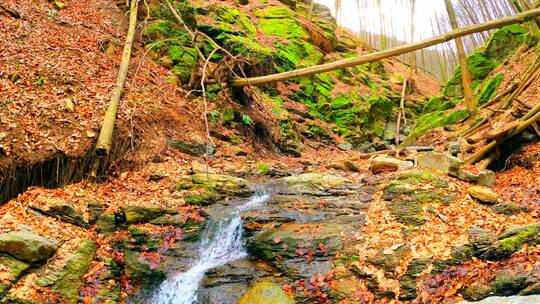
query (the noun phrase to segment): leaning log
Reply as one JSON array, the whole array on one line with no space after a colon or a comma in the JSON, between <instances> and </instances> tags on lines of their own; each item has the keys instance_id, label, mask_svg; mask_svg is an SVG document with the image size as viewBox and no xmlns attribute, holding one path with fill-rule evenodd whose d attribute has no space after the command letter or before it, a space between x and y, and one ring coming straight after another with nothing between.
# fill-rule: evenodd
<instances>
[{"instance_id":1,"label":"leaning log","mask_svg":"<svg viewBox=\"0 0 540 304\"><path fill-rule=\"evenodd\" d=\"M129 26L123 50L122 58L118 72L117 79L114 89L111 96L109 105L103 119L103 122L97 142L95 151L96 155L101 156L108 154L110 147L114 129L115 121L120 100L125 86L130 60L133 41L136 28L138 0L131 0Z\"/></svg>"},{"instance_id":2,"label":"leaning log","mask_svg":"<svg viewBox=\"0 0 540 304\"><path fill-rule=\"evenodd\" d=\"M439 44L444 43L456 38L513 24L522 23L534 17L540 16L540 9L534 9L517 14L514 16L502 18L484 23L466 27L424 40L418 42L397 47L383 51L369 54L354 58L345 59L305 68L264 76L249 78L234 78L230 81L230 85L237 87L252 85L258 85L284 81L292 78L306 76L355 66L395 56Z\"/></svg>"}]
</instances>

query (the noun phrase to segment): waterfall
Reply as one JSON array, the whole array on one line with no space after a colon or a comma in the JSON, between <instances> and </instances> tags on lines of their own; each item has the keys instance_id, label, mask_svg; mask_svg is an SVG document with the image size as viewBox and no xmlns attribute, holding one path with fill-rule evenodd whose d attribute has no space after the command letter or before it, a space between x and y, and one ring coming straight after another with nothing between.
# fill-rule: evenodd
<instances>
[{"instance_id":1,"label":"waterfall","mask_svg":"<svg viewBox=\"0 0 540 304\"><path fill-rule=\"evenodd\" d=\"M190 269L185 272L175 274L163 282L158 291L153 298L152 303L161 304L192 304L197 303L197 293L200 282L203 278L206 271L210 269L247 256L242 240L242 221L241 217L243 213L251 209L264 203L269 199L270 195L266 194L256 194L245 203L235 208L219 218L213 219L208 223L201 239L198 257Z\"/></svg>"}]
</instances>

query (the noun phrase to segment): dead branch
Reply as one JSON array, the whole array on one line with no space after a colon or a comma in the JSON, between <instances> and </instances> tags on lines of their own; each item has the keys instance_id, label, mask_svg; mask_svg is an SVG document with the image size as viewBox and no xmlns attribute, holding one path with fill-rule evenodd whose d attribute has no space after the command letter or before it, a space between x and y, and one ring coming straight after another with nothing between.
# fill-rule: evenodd
<instances>
[{"instance_id":1,"label":"dead branch","mask_svg":"<svg viewBox=\"0 0 540 304\"><path fill-rule=\"evenodd\" d=\"M322 73L354 66L387 58L417 50L449 41L456 38L516 23L521 23L529 19L540 15L540 9L533 9L516 15L511 17L497 19L492 21L463 28L422 41L393 48L385 51L370 54L354 58L350 58L314 66L276 74L250 78L233 78L230 83L231 86L235 86L258 85L282 81L297 77L307 76L319 73Z\"/></svg>"},{"instance_id":2,"label":"dead branch","mask_svg":"<svg viewBox=\"0 0 540 304\"><path fill-rule=\"evenodd\" d=\"M116 116L120 100L125 86L130 60L133 41L135 34L137 19L137 12L138 0L131 0L129 27L125 42L121 61L117 77L116 85L111 96L109 105L103 119L103 122L97 142L96 147L96 154L99 156L103 156L109 153L115 122Z\"/></svg>"},{"instance_id":3,"label":"dead branch","mask_svg":"<svg viewBox=\"0 0 540 304\"><path fill-rule=\"evenodd\" d=\"M4 10L5 12L14 18L19 19L21 19L21 14L18 12L12 9L1 3L0 4L0 9Z\"/></svg>"}]
</instances>

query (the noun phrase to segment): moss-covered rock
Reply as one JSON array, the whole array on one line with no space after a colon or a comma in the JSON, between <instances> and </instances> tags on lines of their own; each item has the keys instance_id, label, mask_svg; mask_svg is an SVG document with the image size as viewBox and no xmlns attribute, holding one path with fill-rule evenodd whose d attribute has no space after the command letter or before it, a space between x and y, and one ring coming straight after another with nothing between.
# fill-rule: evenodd
<instances>
[{"instance_id":1,"label":"moss-covered rock","mask_svg":"<svg viewBox=\"0 0 540 304\"><path fill-rule=\"evenodd\" d=\"M314 173L307 173L280 178L276 184L286 187L288 192L292 192L308 194L317 194L345 185L348 181L348 179L340 176L329 174L312 172Z\"/></svg>"},{"instance_id":2,"label":"moss-covered rock","mask_svg":"<svg viewBox=\"0 0 540 304\"><path fill-rule=\"evenodd\" d=\"M394 278L396 275L396 268L402 263L402 259L409 253L411 249L410 245L403 245L395 250L387 253L386 248L382 248L378 251L376 255L367 259L366 262L374 266L383 270L386 277L390 278Z\"/></svg>"},{"instance_id":3,"label":"moss-covered rock","mask_svg":"<svg viewBox=\"0 0 540 304\"><path fill-rule=\"evenodd\" d=\"M487 258L495 260L508 257L513 253L521 249L524 244L532 246L540 244L540 224L536 223L534 224L514 227L509 229L500 235L497 241L487 250Z\"/></svg>"},{"instance_id":4,"label":"moss-covered rock","mask_svg":"<svg viewBox=\"0 0 540 304\"><path fill-rule=\"evenodd\" d=\"M84 228L89 228L89 224L85 221L83 215L75 209L72 204L62 199L50 198L39 204L30 204L30 208L47 215L61 220Z\"/></svg>"},{"instance_id":5,"label":"moss-covered rock","mask_svg":"<svg viewBox=\"0 0 540 304\"><path fill-rule=\"evenodd\" d=\"M193 184L198 185L207 189L219 192L233 193L240 194L248 190L248 185L247 181L241 178L235 177L229 175L217 174L212 174L199 173L189 176L192 180Z\"/></svg>"},{"instance_id":6,"label":"moss-covered rock","mask_svg":"<svg viewBox=\"0 0 540 304\"><path fill-rule=\"evenodd\" d=\"M137 252L129 250L124 251L125 262L124 269L124 273L127 278L132 280L137 283L145 285L155 285L160 283L166 277L164 272L156 268L156 266L147 261L142 258L141 254Z\"/></svg>"},{"instance_id":7,"label":"moss-covered rock","mask_svg":"<svg viewBox=\"0 0 540 304\"><path fill-rule=\"evenodd\" d=\"M487 187L481 186L473 186L468 188L468 193L474 198L484 203L488 204L492 204L496 203L499 197L499 196L496 192L491 189Z\"/></svg>"},{"instance_id":8,"label":"moss-covered rock","mask_svg":"<svg viewBox=\"0 0 540 304\"><path fill-rule=\"evenodd\" d=\"M7 291L8 291L12 284L18 281L25 271L30 268L30 265L22 261L16 259L6 254L0 254L0 273L2 273L2 277L0 280L0 300Z\"/></svg>"},{"instance_id":9,"label":"moss-covered rock","mask_svg":"<svg viewBox=\"0 0 540 304\"><path fill-rule=\"evenodd\" d=\"M473 90L499 65L520 45L527 41L528 35L528 31L520 25L516 24L503 27L495 32L484 47L473 52L467 58L467 62L471 77ZM447 82L443 90L443 94L450 97L459 97L463 96L463 88L461 82L461 71L458 67L451 78Z\"/></svg>"},{"instance_id":10,"label":"moss-covered rock","mask_svg":"<svg viewBox=\"0 0 540 304\"><path fill-rule=\"evenodd\" d=\"M495 76L491 78L488 79L479 89L476 95L477 96L476 101L477 105L482 105L490 101L493 96L498 89L504 78L504 74L500 73Z\"/></svg>"},{"instance_id":11,"label":"moss-covered rock","mask_svg":"<svg viewBox=\"0 0 540 304\"><path fill-rule=\"evenodd\" d=\"M268 282L261 282L254 285L242 296L238 302L238 304L295 304L294 300L288 294L284 292L280 286L274 283Z\"/></svg>"},{"instance_id":12,"label":"moss-covered rock","mask_svg":"<svg viewBox=\"0 0 540 304\"><path fill-rule=\"evenodd\" d=\"M435 128L442 127L455 124L463 120L469 116L468 110L447 110L445 111L437 111L426 114L418 118L415 123L410 133L405 142L410 143L428 131Z\"/></svg>"},{"instance_id":13,"label":"moss-covered rock","mask_svg":"<svg viewBox=\"0 0 540 304\"><path fill-rule=\"evenodd\" d=\"M66 298L68 303L79 303L79 289L84 285L83 277L88 271L93 260L96 249L96 242L89 240L83 240L77 250L67 261L65 266L60 270L56 272L52 272L39 277L36 283L40 286L49 287L56 293Z\"/></svg>"},{"instance_id":14,"label":"moss-covered rock","mask_svg":"<svg viewBox=\"0 0 540 304\"><path fill-rule=\"evenodd\" d=\"M37 263L42 262L48 259L56 252L58 245L57 241L49 239L27 230L21 230L19 231L9 232L0 234L0 252L6 253L16 258L29 263Z\"/></svg>"},{"instance_id":15,"label":"moss-covered rock","mask_svg":"<svg viewBox=\"0 0 540 304\"><path fill-rule=\"evenodd\" d=\"M128 205L122 207L125 217L127 224L142 223L148 222L156 218L165 214L173 214L177 213L176 211L158 207L148 207L137 205Z\"/></svg>"}]
</instances>

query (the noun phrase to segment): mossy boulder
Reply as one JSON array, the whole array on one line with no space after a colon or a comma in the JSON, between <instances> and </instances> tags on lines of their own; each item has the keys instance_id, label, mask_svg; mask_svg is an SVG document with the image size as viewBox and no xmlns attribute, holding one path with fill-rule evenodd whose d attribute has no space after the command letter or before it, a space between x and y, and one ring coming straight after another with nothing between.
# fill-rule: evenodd
<instances>
[{"instance_id":1,"label":"mossy boulder","mask_svg":"<svg viewBox=\"0 0 540 304\"><path fill-rule=\"evenodd\" d=\"M383 270L386 277L391 278L396 278L396 269L401 263L403 258L409 253L411 249L410 245L404 245L394 250L389 251L385 248L379 249L377 253L373 257L369 257L366 262L378 268Z\"/></svg>"},{"instance_id":2,"label":"mossy boulder","mask_svg":"<svg viewBox=\"0 0 540 304\"><path fill-rule=\"evenodd\" d=\"M78 211L74 207L72 204L62 199L54 198L50 198L39 204L30 204L30 208L44 214L75 225L85 228L89 228L90 226L84 219L83 215Z\"/></svg>"},{"instance_id":3,"label":"mossy boulder","mask_svg":"<svg viewBox=\"0 0 540 304\"><path fill-rule=\"evenodd\" d=\"M124 269L124 273L128 279L130 279L137 283L145 285L154 285L158 284L165 279L166 276L164 272L158 269L157 270L157 265L154 265L143 258L139 252L128 250L124 251L125 262Z\"/></svg>"},{"instance_id":4,"label":"mossy boulder","mask_svg":"<svg viewBox=\"0 0 540 304\"><path fill-rule=\"evenodd\" d=\"M538 223L528 225L512 227L500 235L497 240L487 251L487 258L496 260L509 257L513 253L521 249L524 244L532 246L540 244L540 224Z\"/></svg>"},{"instance_id":5,"label":"mossy boulder","mask_svg":"<svg viewBox=\"0 0 540 304\"><path fill-rule=\"evenodd\" d=\"M284 177L279 179L276 184L282 187L284 187L286 192L291 192L309 194L320 194L332 189L345 185L348 181L348 179L340 176L323 173L311 172L313 173L304 173L302 174Z\"/></svg>"},{"instance_id":6,"label":"mossy boulder","mask_svg":"<svg viewBox=\"0 0 540 304\"><path fill-rule=\"evenodd\" d=\"M22 261L16 259L6 254L0 254L0 273L2 273L2 277L0 280L0 299L4 293L8 291L11 285L18 281L19 279L30 266L29 264Z\"/></svg>"},{"instance_id":7,"label":"mossy boulder","mask_svg":"<svg viewBox=\"0 0 540 304\"><path fill-rule=\"evenodd\" d=\"M96 243L91 240L83 240L77 250L68 260L63 268L56 272L51 272L40 277L36 282L40 286L49 287L56 293L66 298L68 303L79 304L79 290L84 284L83 277L89 270L91 262L93 261L96 249Z\"/></svg>"},{"instance_id":8,"label":"mossy boulder","mask_svg":"<svg viewBox=\"0 0 540 304\"><path fill-rule=\"evenodd\" d=\"M280 286L274 283L268 282L261 282L256 284L249 288L247 292L241 297L237 304L295 304L294 300L286 293L283 290Z\"/></svg>"},{"instance_id":9,"label":"mossy boulder","mask_svg":"<svg viewBox=\"0 0 540 304\"><path fill-rule=\"evenodd\" d=\"M486 45L482 48L476 50L467 57L467 62L471 77L473 89L477 88L482 81L499 65L520 45L526 42L528 38L528 31L519 24L506 26L496 31L490 38ZM463 97L463 88L461 82L461 69L458 67L451 78L448 80L443 89L443 95L451 97Z\"/></svg>"},{"instance_id":10,"label":"mossy boulder","mask_svg":"<svg viewBox=\"0 0 540 304\"><path fill-rule=\"evenodd\" d=\"M142 223L148 222L156 218L165 214L173 214L177 213L176 211L163 208L159 207L148 207L137 205L129 205L121 207L125 217L127 224Z\"/></svg>"},{"instance_id":11,"label":"mossy boulder","mask_svg":"<svg viewBox=\"0 0 540 304\"><path fill-rule=\"evenodd\" d=\"M315 251L319 248L319 244L324 244L327 253L334 253L343 246L340 234L346 229L342 225L336 224L312 224L288 223L274 229L259 234L248 240L247 245L248 252L265 260L279 264L285 259L291 259L297 257L297 251L300 245L303 249Z\"/></svg>"},{"instance_id":12,"label":"mossy boulder","mask_svg":"<svg viewBox=\"0 0 540 304\"><path fill-rule=\"evenodd\" d=\"M504 74L500 73L495 76L488 79L479 89L476 95L477 96L476 101L477 105L482 105L486 103L491 100L495 93L498 89L504 78Z\"/></svg>"},{"instance_id":13,"label":"mossy boulder","mask_svg":"<svg viewBox=\"0 0 540 304\"><path fill-rule=\"evenodd\" d=\"M198 173L190 176L193 184L213 191L229 193L235 194L241 194L248 190L248 182L244 179L228 175L220 174L212 174Z\"/></svg>"},{"instance_id":14,"label":"mossy boulder","mask_svg":"<svg viewBox=\"0 0 540 304\"><path fill-rule=\"evenodd\" d=\"M0 252L6 253L16 258L29 263L37 263L42 262L48 259L56 252L58 245L57 241L49 239L27 230L21 230L19 231L9 232L0 234Z\"/></svg>"},{"instance_id":15,"label":"mossy boulder","mask_svg":"<svg viewBox=\"0 0 540 304\"><path fill-rule=\"evenodd\" d=\"M442 127L455 124L463 120L469 116L469 112L466 110L452 110L438 111L428 113L420 117L416 120L415 124L405 142L406 143L412 143L416 139L428 131L435 128Z\"/></svg>"}]
</instances>

